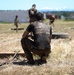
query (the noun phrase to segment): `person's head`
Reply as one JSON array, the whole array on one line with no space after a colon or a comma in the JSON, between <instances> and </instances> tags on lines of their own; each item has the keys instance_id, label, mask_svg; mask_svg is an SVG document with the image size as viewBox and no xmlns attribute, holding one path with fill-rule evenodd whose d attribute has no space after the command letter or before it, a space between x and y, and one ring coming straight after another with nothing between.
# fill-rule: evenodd
<instances>
[{"instance_id":1,"label":"person's head","mask_svg":"<svg viewBox=\"0 0 74 75\"><path fill-rule=\"evenodd\" d=\"M36 16L37 21L44 20L44 16L43 13L39 12L38 12Z\"/></svg>"},{"instance_id":2,"label":"person's head","mask_svg":"<svg viewBox=\"0 0 74 75\"><path fill-rule=\"evenodd\" d=\"M14 16L17 18L18 18L18 15Z\"/></svg>"},{"instance_id":3,"label":"person's head","mask_svg":"<svg viewBox=\"0 0 74 75\"><path fill-rule=\"evenodd\" d=\"M34 3L32 6L32 9L35 9L36 7L36 5Z\"/></svg>"}]
</instances>

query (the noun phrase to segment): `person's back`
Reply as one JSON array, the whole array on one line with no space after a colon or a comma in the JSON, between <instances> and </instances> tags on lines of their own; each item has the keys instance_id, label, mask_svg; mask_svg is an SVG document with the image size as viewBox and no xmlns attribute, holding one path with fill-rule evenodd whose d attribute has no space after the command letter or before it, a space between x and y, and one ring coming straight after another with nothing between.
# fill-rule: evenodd
<instances>
[{"instance_id":1,"label":"person's back","mask_svg":"<svg viewBox=\"0 0 74 75\"><path fill-rule=\"evenodd\" d=\"M32 28L34 35L34 46L39 49L45 49L50 47L49 43L50 41L50 26L42 22L39 22L37 21L33 23L33 30Z\"/></svg>"}]
</instances>

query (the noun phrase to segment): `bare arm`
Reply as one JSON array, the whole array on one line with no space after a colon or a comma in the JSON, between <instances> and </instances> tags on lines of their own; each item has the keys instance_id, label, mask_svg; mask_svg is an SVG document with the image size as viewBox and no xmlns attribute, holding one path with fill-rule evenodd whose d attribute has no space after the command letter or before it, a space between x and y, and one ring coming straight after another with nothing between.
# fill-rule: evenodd
<instances>
[{"instance_id":1,"label":"bare arm","mask_svg":"<svg viewBox=\"0 0 74 75\"><path fill-rule=\"evenodd\" d=\"M29 37L29 33L32 31L33 27L34 26L30 24L26 29L26 32L25 30L22 36L22 38L28 38Z\"/></svg>"},{"instance_id":2,"label":"bare arm","mask_svg":"<svg viewBox=\"0 0 74 75\"><path fill-rule=\"evenodd\" d=\"M52 34L52 28L50 28L50 42L51 44Z\"/></svg>"},{"instance_id":3,"label":"bare arm","mask_svg":"<svg viewBox=\"0 0 74 75\"><path fill-rule=\"evenodd\" d=\"M27 38L29 33L28 31L25 31L22 36L22 38Z\"/></svg>"}]
</instances>

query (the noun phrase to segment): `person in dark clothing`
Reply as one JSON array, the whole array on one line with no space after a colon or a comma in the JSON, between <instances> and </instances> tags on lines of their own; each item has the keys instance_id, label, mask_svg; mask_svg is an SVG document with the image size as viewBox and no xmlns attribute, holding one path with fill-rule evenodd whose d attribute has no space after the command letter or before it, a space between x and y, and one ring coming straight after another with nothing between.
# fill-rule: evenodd
<instances>
[{"instance_id":1,"label":"person in dark clothing","mask_svg":"<svg viewBox=\"0 0 74 75\"><path fill-rule=\"evenodd\" d=\"M43 22L43 14L41 13L37 13L37 15L35 21L36 22L31 23L27 28L25 32L23 33L21 41L21 44L24 51L27 59L30 64L34 64L33 54L36 54L40 56L40 62L42 63L46 63L47 61L46 62L46 57L48 57L50 52L51 52L51 47L50 42L51 44L52 31L51 27ZM29 35L30 32L34 33L33 34L33 39L29 39L28 35Z\"/></svg>"},{"instance_id":2,"label":"person in dark clothing","mask_svg":"<svg viewBox=\"0 0 74 75\"><path fill-rule=\"evenodd\" d=\"M57 20L57 16L56 15L48 14L47 13L46 18L49 19L49 25L53 25L54 27L54 22L56 18Z\"/></svg>"},{"instance_id":3,"label":"person in dark clothing","mask_svg":"<svg viewBox=\"0 0 74 75\"><path fill-rule=\"evenodd\" d=\"M52 15L50 18L50 21L49 25L51 25L51 23L54 27L55 16Z\"/></svg>"},{"instance_id":4,"label":"person in dark clothing","mask_svg":"<svg viewBox=\"0 0 74 75\"><path fill-rule=\"evenodd\" d=\"M37 12L36 6L37 5L33 4L31 9L29 9L28 13L29 15L30 23L33 22L36 16Z\"/></svg>"}]
</instances>

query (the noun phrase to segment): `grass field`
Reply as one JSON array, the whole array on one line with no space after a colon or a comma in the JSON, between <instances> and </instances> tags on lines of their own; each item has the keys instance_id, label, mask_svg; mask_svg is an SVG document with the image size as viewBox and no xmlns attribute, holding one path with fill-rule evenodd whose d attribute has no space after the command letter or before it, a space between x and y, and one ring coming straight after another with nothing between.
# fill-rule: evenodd
<instances>
[{"instance_id":1,"label":"grass field","mask_svg":"<svg viewBox=\"0 0 74 75\"><path fill-rule=\"evenodd\" d=\"M55 24L55 27L52 27L54 33L55 32L64 32L69 34L69 39L52 39L51 44L51 49L52 51L48 59L46 60L48 61L47 64L39 65L41 66L33 65L35 66L25 65L19 65L11 64L0 67L0 75L74 75L74 21L69 21L69 22L61 20L56 20L54 24ZM20 28L24 28L24 30L19 30L17 34L15 30L11 30L11 28L15 28L16 27L12 24L0 24L0 52L14 52L16 49L16 51L20 50L20 52L24 52L23 51L21 47L20 41L23 33L26 28L28 25L28 23L23 24L19 25ZM44 21L47 23L48 21L49 20Z\"/></svg>"}]
</instances>

